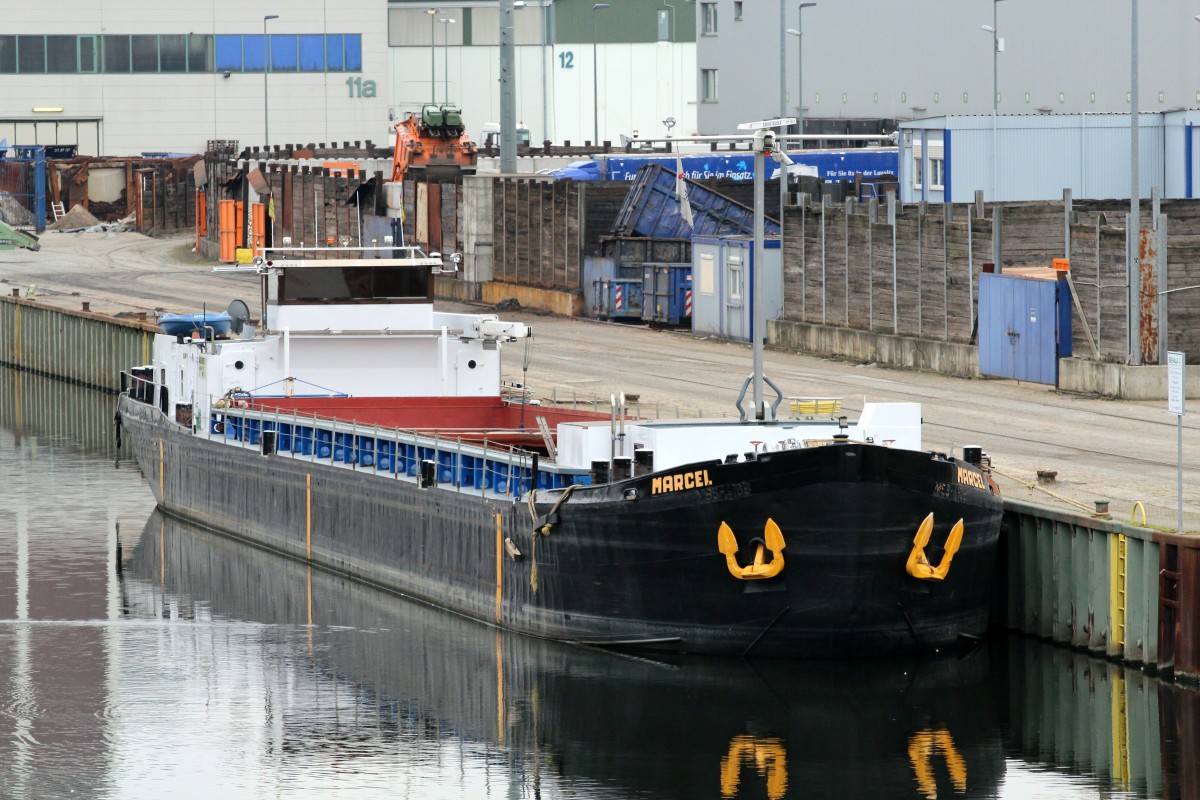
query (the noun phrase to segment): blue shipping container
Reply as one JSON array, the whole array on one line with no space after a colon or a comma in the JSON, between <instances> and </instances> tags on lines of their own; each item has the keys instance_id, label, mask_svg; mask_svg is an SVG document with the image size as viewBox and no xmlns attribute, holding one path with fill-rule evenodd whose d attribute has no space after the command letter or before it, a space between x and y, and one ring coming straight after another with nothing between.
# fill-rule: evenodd
<instances>
[{"instance_id":1,"label":"blue shipping container","mask_svg":"<svg viewBox=\"0 0 1200 800\"><path fill-rule=\"evenodd\" d=\"M691 263L679 264L658 264L648 263L643 266L643 306L642 319L648 322L669 325L690 324L692 296L692 267Z\"/></svg>"}]
</instances>

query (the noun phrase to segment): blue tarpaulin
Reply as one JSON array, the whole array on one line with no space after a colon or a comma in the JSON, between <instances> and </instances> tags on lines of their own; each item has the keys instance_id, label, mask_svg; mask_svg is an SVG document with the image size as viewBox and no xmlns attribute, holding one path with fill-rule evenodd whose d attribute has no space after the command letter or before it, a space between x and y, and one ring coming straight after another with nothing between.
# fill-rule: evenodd
<instances>
[{"instance_id":1,"label":"blue tarpaulin","mask_svg":"<svg viewBox=\"0 0 1200 800\"><path fill-rule=\"evenodd\" d=\"M819 177L826 181L852 180L857 173L868 179L888 175L897 176L898 162L898 148L851 148L842 150L821 150L789 151L789 156L795 164L815 167ZM746 181L753 180L753 154L745 150L731 153L710 153L699 156L689 155L681 157L685 177L691 180L722 178ZM665 155L660 157L630 156L606 156L601 159L600 177L609 180L633 181L639 167L649 163L659 164L674 173L676 169L676 156ZM766 178L776 177L779 165L768 160Z\"/></svg>"}]
</instances>

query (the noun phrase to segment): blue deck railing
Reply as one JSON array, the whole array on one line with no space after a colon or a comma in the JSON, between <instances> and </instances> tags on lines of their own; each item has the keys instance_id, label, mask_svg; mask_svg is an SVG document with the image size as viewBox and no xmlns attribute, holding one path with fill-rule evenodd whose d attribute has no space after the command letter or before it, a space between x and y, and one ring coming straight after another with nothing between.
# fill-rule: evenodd
<instances>
[{"instance_id":1,"label":"blue deck railing","mask_svg":"<svg viewBox=\"0 0 1200 800\"><path fill-rule=\"evenodd\" d=\"M519 496L530 489L535 475L534 453L511 447L483 445L372 426L365 428L354 423L316 417L289 416L247 409L228 408L213 410L208 421L208 435L261 448L264 433L274 433L274 452L382 474L421 480L423 463L439 485L499 495ZM558 465L539 460L536 469L536 488L540 490L562 489L573 484L588 485L591 481L589 472L562 468Z\"/></svg>"}]
</instances>

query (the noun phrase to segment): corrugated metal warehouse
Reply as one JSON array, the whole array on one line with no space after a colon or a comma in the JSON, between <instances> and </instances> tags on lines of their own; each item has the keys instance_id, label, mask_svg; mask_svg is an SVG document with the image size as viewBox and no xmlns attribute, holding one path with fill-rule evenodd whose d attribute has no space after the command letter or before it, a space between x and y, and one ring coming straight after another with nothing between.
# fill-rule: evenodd
<instances>
[{"instance_id":1,"label":"corrugated metal warehouse","mask_svg":"<svg viewBox=\"0 0 1200 800\"><path fill-rule=\"evenodd\" d=\"M1131 167L1130 114L1090 114L941 116L907 122L900 124L900 199L905 202L969 202L979 190L987 201L1025 201L1061 199L1066 188L1078 199L1129 199ZM1155 188L1163 198L1194 198L1200 189L1200 110L1180 110L1140 114L1138 143L1140 197L1147 198Z\"/></svg>"}]
</instances>

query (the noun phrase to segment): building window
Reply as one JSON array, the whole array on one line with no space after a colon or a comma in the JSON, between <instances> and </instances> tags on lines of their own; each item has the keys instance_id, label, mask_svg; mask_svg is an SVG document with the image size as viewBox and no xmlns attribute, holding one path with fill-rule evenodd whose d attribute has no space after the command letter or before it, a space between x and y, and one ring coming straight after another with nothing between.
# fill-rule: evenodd
<instances>
[{"instance_id":1,"label":"building window","mask_svg":"<svg viewBox=\"0 0 1200 800\"><path fill-rule=\"evenodd\" d=\"M159 37L160 55L160 71L164 72L181 73L187 71L187 40L186 35L164 35Z\"/></svg>"},{"instance_id":2,"label":"building window","mask_svg":"<svg viewBox=\"0 0 1200 800\"><path fill-rule=\"evenodd\" d=\"M229 71L238 72L242 71L242 42L240 36L223 36L215 36L215 67L217 71Z\"/></svg>"},{"instance_id":3,"label":"building window","mask_svg":"<svg viewBox=\"0 0 1200 800\"><path fill-rule=\"evenodd\" d=\"M17 51L18 73L46 73L46 63L45 37L40 35L18 35L17 40Z\"/></svg>"},{"instance_id":4,"label":"building window","mask_svg":"<svg viewBox=\"0 0 1200 800\"><path fill-rule=\"evenodd\" d=\"M117 35L0 35L0 74L175 73L260 72L264 69L264 44L262 35L161 34ZM310 35L271 34L271 71L283 72L362 71L361 35L354 34Z\"/></svg>"},{"instance_id":5,"label":"building window","mask_svg":"<svg viewBox=\"0 0 1200 800\"><path fill-rule=\"evenodd\" d=\"M79 69L79 73L95 73L97 70L97 65L98 47L97 36L91 35L78 36L78 47Z\"/></svg>"},{"instance_id":6,"label":"building window","mask_svg":"<svg viewBox=\"0 0 1200 800\"><path fill-rule=\"evenodd\" d=\"M657 16L657 41L669 41L670 37L670 29L669 24L670 22L668 10L664 9L658 11Z\"/></svg>"},{"instance_id":7,"label":"building window","mask_svg":"<svg viewBox=\"0 0 1200 800\"><path fill-rule=\"evenodd\" d=\"M701 101L713 103L718 101L718 71L715 69L702 69L701 74L702 82Z\"/></svg>"},{"instance_id":8,"label":"building window","mask_svg":"<svg viewBox=\"0 0 1200 800\"><path fill-rule=\"evenodd\" d=\"M13 35L0 35L0 74L10 74L16 72L16 37Z\"/></svg>"},{"instance_id":9,"label":"building window","mask_svg":"<svg viewBox=\"0 0 1200 800\"><path fill-rule=\"evenodd\" d=\"M108 73L130 73L130 35L104 35L103 40L103 72Z\"/></svg>"},{"instance_id":10,"label":"building window","mask_svg":"<svg viewBox=\"0 0 1200 800\"><path fill-rule=\"evenodd\" d=\"M944 191L944 177L945 169L943 148L941 144L930 144L928 158L929 190ZM919 190L923 188L923 171L924 161L920 144L913 144L913 157L912 184L914 189Z\"/></svg>"},{"instance_id":11,"label":"building window","mask_svg":"<svg viewBox=\"0 0 1200 800\"><path fill-rule=\"evenodd\" d=\"M296 72L298 65L298 36L291 34L270 34L269 41L270 69L274 72Z\"/></svg>"},{"instance_id":12,"label":"building window","mask_svg":"<svg viewBox=\"0 0 1200 800\"><path fill-rule=\"evenodd\" d=\"M735 21L739 21L743 19L743 2L740 0L736 0L733 4L733 18Z\"/></svg>"},{"instance_id":13,"label":"building window","mask_svg":"<svg viewBox=\"0 0 1200 800\"><path fill-rule=\"evenodd\" d=\"M47 39L46 47L47 67L47 73L74 73L78 72L77 44L76 37L64 35L49 35Z\"/></svg>"},{"instance_id":14,"label":"building window","mask_svg":"<svg viewBox=\"0 0 1200 800\"><path fill-rule=\"evenodd\" d=\"M701 3L702 21L702 35L716 36L718 30L717 23L717 5L714 1Z\"/></svg>"},{"instance_id":15,"label":"building window","mask_svg":"<svg viewBox=\"0 0 1200 800\"><path fill-rule=\"evenodd\" d=\"M317 34L299 35L299 68L301 72L323 71L325 67L325 37Z\"/></svg>"},{"instance_id":16,"label":"building window","mask_svg":"<svg viewBox=\"0 0 1200 800\"><path fill-rule=\"evenodd\" d=\"M132 57L132 71L138 73L159 72L159 58L158 37L154 35L131 35Z\"/></svg>"},{"instance_id":17,"label":"building window","mask_svg":"<svg viewBox=\"0 0 1200 800\"><path fill-rule=\"evenodd\" d=\"M189 34L188 39L188 72L215 72L215 64L213 40L213 36L205 34L201 35Z\"/></svg>"},{"instance_id":18,"label":"building window","mask_svg":"<svg viewBox=\"0 0 1200 800\"><path fill-rule=\"evenodd\" d=\"M743 294L743 265L740 257L736 256L730 258L728 262L729 290L729 294L728 298L730 302L741 301Z\"/></svg>"}]
</instances>

